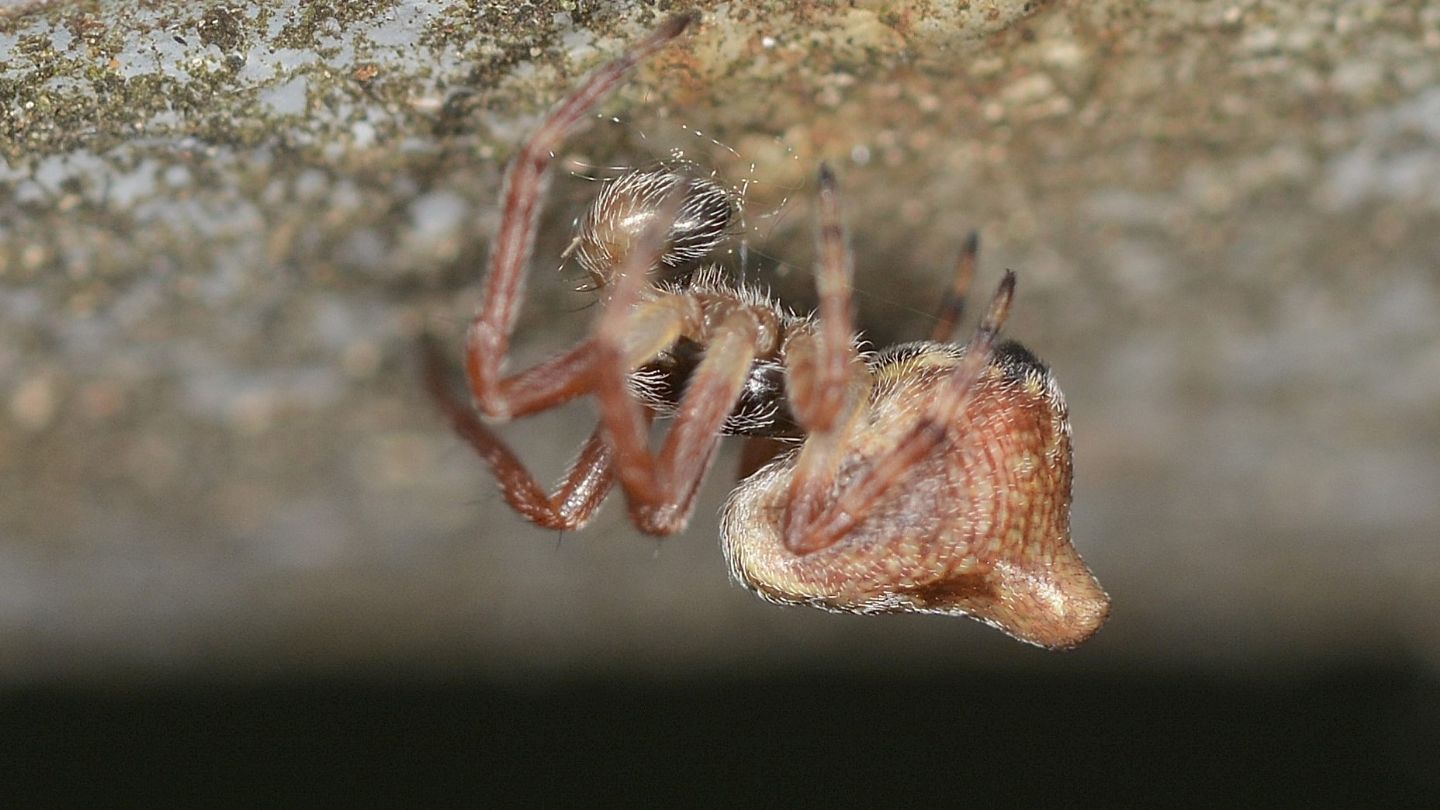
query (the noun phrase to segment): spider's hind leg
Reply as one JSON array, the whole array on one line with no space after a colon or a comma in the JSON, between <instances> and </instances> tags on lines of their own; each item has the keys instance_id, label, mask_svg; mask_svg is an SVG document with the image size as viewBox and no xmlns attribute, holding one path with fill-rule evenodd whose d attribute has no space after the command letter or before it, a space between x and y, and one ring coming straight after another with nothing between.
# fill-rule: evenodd
<instances>
[{"instance_id":1,"label":"spider's hind leg","mask_svg":"<svg viewBox=\"0 0 1440 810\"><path fill-rule=\"evenodd\" d=\"M513 510L537 525L552 529L569 530L581 528L598 508L610 491L614 478L611 453L598 428L591 435L553 494L548 494L505 442L480 420L471 407L454 393L447 379L443 358L435 341L427 336L420 342L426 385L432 398L450 421L454 429L489 466L496 479L503 497Z\"/></svg>"},{"instance_id":2,"label":"spider's hind leg","mask_svg":"<svg viewBox=\"0 0 1440 810\"><path fill-rule=\"evenodd\" d=\"M481 303L470 328L466 349L467 369L474 399L484 413L495 418L509 418L537 410L512 383L520 375L502 376L524 291L526 271L532 256L553 154L571 130L580 124L618 85L634 66L675 37L696 17L693 13L676 15L626 53L596 71L554 109L523 145L506 170L501 197L503 204L500 226L490 252Z\"/></svg>"}]
</instances>

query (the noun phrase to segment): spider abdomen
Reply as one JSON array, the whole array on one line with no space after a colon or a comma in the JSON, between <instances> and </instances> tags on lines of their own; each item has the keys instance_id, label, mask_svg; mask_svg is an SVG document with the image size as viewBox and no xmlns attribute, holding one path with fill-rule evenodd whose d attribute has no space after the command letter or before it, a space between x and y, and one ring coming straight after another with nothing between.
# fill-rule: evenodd
<instances>
[{"instance_id":1,"label":"spider abdomen","mask_svg":"<svg viewBox=\"0 0 1440 810\"><path fill-rule=\"evenodd\" d=\"M1071 452L1065 401L1048 370L1017 344L1004 344L997 352L945 442L915 465L839 543L808 554L794 554L783 544L783 518L794 470L794 455L778 459L742 483L726 505L721 538L735 578L768 600L855 613L906 612L969 615L1034 644L1069 648L1089 637L1104 622L1110 602L1070 542ZM871 363L874 377L869 416L848 434L835 492L866 470L922 417L916 407L958 362L964 350L943 344L910 344L889 351Z\"/></svg>"}]
</instances>

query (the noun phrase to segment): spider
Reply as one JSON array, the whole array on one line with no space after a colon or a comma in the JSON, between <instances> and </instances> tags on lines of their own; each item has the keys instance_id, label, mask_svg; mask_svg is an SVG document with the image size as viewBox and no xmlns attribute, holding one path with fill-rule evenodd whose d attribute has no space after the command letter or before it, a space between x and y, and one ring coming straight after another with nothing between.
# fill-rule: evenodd
<instances>
[{"instance_id":1,"label":"spider","mask_svg":"<svg viewBox=\"0 0 1440 810\"><path fill-rule=\"evenodd\" d=\"M565 530L582 528L617 482L627 495L630 516L641 532L663 536L683 531L723 435L745 436L741 479L723 509L720 534L732 577L767 601L853 613L907 612L972 616L1036 646L1069 648L1092 636L1108 615L1109 600L1068 538L1072 466L1067 405L1049 369L1018 343L997 341L1012 300L1016 276L1008 270L969 343L951 343L975 266L977 239L970 236L931 339L864 353L852 321L851 264L834 175L822 164L818 182L818 311L797 316L759 290L730 282L720 267L702 262L732 225L736 203L711 181L664 167L625 174L600 193L569 247L606 297L590 336L568 351L520 372L504 373L554 150L636 64L680 34L694 15L679 15L587 79L541 123L506 170L501 222L464 355L472 406L451 392L440 351L427 341L426 378L431 393L454 427L490 467L509 506L539 526ZM588 395L596 397L599 422L554 493L549 494L476 411L496 422L530 415ZM649 430L656 417L672 422L657 452L651 449ZM686 269L675 280L651 281L661 268Z\"/></svg>"}]
</instances>

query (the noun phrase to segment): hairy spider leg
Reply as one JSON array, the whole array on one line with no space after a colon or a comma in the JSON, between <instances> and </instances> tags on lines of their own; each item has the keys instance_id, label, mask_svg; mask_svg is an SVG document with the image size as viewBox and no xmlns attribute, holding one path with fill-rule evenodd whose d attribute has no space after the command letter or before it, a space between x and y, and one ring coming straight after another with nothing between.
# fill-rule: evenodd
<instances>
[{"instance_id":1,"label":"hairy spider leg","mask_svg":"<svg viewBox=\"0 0 1440 810\"><path fill-rule=\"evenodd\" d=\"M810 437L798 465L805 469L794 480L807 482L792 489L790 516L800 515L799 522L803 524L825 495L824 469L837 460L838 439L831 436L837 419L855 415L856 386L866 378L853 343L854 330L852 289L853 261L847 247L833 172L823 162L819 171L819 193L820 223L817 247L819 266L816 278L820 327L817 331L803 330L792 335L786 346L786 371L791 407L798 421ZM794 444L769 437L748 436L742 448L737 478L745 479Z\"/></svg>"},{"instance_id":2,"label":"hairy spider leg","mask_svg":"<svg viewBox=\"0 0 1440 810\"><path fill-rule=\"evenodd\" d=\"M829 547L851 532L881 497L921 460L944 442L951 425L957 420L969 402L975 384L992 361L997 335L1008 315L1014 292L1015 274L1007 270L986 314L967 347L966 354L925 408L925 413L898 442L832 498L826 510L812 523L785 536L786 546L798 554Z\"/></svg>"},{"instance_id":3,"label":"hairy spider leg","mask_svg":"<svg viewBox=\"0 0 1440 810\"><path fill-rule=\"evenodd\" d=\"M853 362L850 280L852 271L833 175L822 165L819 195L820 264L816 272L821 301L821 323L818 333L799 334L789 349L792 408L808 435L797 461L782 529L784 543L793 553L802 554L829 547L848 533L911 467L945 440L949 427L967 405L972 387L990 362L997 334L1007 316L1014 289L1014 274L1007 272L964 357L927 407L925 413L897 444L836 493L845 430L852 420L863 414L865 389L858 374L846 380L835 372ZM963 253L956 284L968 286L966 260ZM836 337L843 332L846 336L843 343ZM812 357L817 352L829 357Z\"/></svg>"},{"instance_id":4,"label":"hairy spider leg","mask_svg":"<svg viewBox=\"0 0 1440 810\"><path fill-rule=\"evenodd\" d=\"M828 502L843 453L843 437L852 420L863 413L862 403L868 392L869 376L853 345L854 333L852 287L853 266L846 240L834 175L825 164L821 164L818 186L818 262L815 279L819 299L817 327L795 332L786 344L786 383L795 420L806 431L806 439L797 459L782 528L786 537L805 535Z\"/></svg>"},{"instance_id":5,"label":"hairy spider leg","mask_svg":"<svg viewBox=\"0 0 1440 810\"><path fill-rule=\"evenodd\" d=\"M490 417L507 419L553 408L591 391L594 343L587 341L519 373L502 376L524 288L525 273L531 258L553 150L617 86L629 70L683 31L696 18L692 13L674 16L630 51L598 70L554 109L508 167L502 192L503 206L501 224L494 243L479 308L468 336L464 361L474 403ZM438 349L429 342L422 345L428 390L457 431L490 467L509 506L537 525L561 530L580 528L593 514L613 486L612 453L598 425L553 494L548 494L513 451L449 390Z\"/></svg>"},{"instance_id":6,"label":"hairy spider leg","mask_svg":"<svg viewBox=\"0 0 1440 810\"><path fill-rule=\"evenodd\" d=\"M640 530L656 536L680 532L688 522L698 488L715 457L724 422L737 403L757 351L760 326L751 308L740 304L710 325L695 305L684 297L655 291L647 281L682 198L683 186L678 183L617 269L610 300L606 303L597 323L594 385L602 424L611 443L616 473L628 496L631 514ZM657 353L683 334L707 346L704 356L690 378L658 455L650 451L646 410L630 392L629 375L643 360L634 360L648 348ZM648 301L640 300L643 290L655 296Z\"/></svg>"},{"instance_id":7,"label":"hairy spider leg","mask_svg":"<svg viewBox=\"0 0 1440 810\"><path fill-rule=\"evenodd\" d=\"M581 528L599 507L611 489L614 477L610 450L598 427L586 442L553 494L548 494L508 446L478 418L472 407L454 394L448 383L442 355L434 341L427 338L422 344L425 381L430 393L459 435L463 437L492 470L504 498L511 508L532 522L550 529L571 530Z\"/></svg>"},{"instance_id":8,"label":"hairy spider leg","mask_svg":"<svg viewBox=\"0 0 1440 810\"><path fill-rule=\"evenodd\" d=\"M569 132L618 86L626 74L637 64L678 35L696 18L693 13L676 15L626 53L593 73L578 89L556 107L522 147L507 169L502 192L502 218L490 257L481 303L471 326L466 346L466 367L474 399L485 415L502 419L532 413L553 403L553 389L563 389L569 399L584 393L583 382L588 376L581 361L563 368L569 375L551 376L546 382L519 375L501 377L523 295L526 270L532 257L542 203L549 180L549 168L554 152Z\"/></svg>"},{"instance_id":9,"label":"hairy spider leg","mask_svg":"<svg viewBox=\"0 0 1440 810\"><path fill-rule=\"evenodd\" d=\"M936 317L936 322L930 337L933 342L947 343L953 340L964 312L966 301L976 270L979 245L979 231L971 231L964 243L956 267L951 287L946 293Z\"/></svg>"},{"instance_id":10,"label":"hairy spider leg","mask_svg":"<svg viewBox=\"0 0 1440 810\"><path fill-rule=\"evenodd\" d=\"M935 324L929 340L936 342L949 342L953 340L964 312L969 291L976 271L979 242L979 231L971 231L966 238L957 261L951 284L935 316ZM742 447L737 479L745 479L778 455L793 447L792 443L767 437L748 437ZM821 299L831 301L832 316L822 314L835 332L841 331L839 324L846 322L847 313L842 309L836 309L835 278L850 278L849 264L851 260L847 258L842 265L831 259L827 266L843 269L844 273L830 272L826 283L832 294ZM832 236L827 240L822 238L822 245L828 241L829 245L844 244ZM810 407L816 411L823 411L823 407L817 404ZM809 404L802 392L797 399ZM798 512L813 507L802 507Z\"/></svg>"},{"instance_id":11,"label":"hairy spider leg","mask_svg":"<svg viewBox=\"0 0 1440 810\"><path fill-rule=\"evenodd\" d=\"M819 222L818 251L819 265L816 277L819 324L817 346L803 336L797 348L802 348L801 361L807 368L801 388L801 401L795 404L796 414L810 432L828 433L841 414L851 383L857 372L858 356L853 346L854 328L852 289L853 262L847 243L834 176L828 165L822 163L819 170L818 194ZM809 345L815 345L815 352L809 351Z\"/></svg>"}]
</instances>

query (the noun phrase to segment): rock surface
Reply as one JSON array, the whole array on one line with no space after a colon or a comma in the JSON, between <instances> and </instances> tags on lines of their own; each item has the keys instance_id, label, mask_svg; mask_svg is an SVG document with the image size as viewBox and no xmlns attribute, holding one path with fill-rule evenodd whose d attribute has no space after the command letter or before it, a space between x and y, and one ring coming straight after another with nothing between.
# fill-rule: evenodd
<instances>
[{"instance_id":1,"label":"rock surface","mask_svg":"<svg viewBox=\"0 0 1440 810\"><path fill-rule=\"evenodd\" d=\"M414 339L425 328L447 337L454 358L477 295L503 162L549 102L664 16L649 3L300 3L271 0L239 7L50 2L0 9L0 679L218 669L245 673L394 665L488 671L757 666L819 657L877 666L962 661L1035 664L1038 654L977 626L927 618L843 618L766 606L728 583L714 533L732 459L721 459L689 532L659 543L636 534L615 502L584 532L563 538L529 527L505 509L481 466L437 418L418 385ZM593 314L572 273L555 273L571 220L608 169L683 155L745 192L747 269L799 309L810 306L812 170L824 158L840 173L857 259L860 323L876 345L922 336L964 233L982 231L982 288L1008 266L1021 276L1009 332L1052 364L1071 401L1076 449L1075 541L1115 598L1112 622L1080 655L1107 661L1299 666L1313 657L1440 655L1440 105L1440 8L1423 2L919 2L703 3L699 30L649 64L564 152L519 333L522 357L539 358L582 335ZM593 419L585 406L504 428L546 477L561 470Z\"/></svg>"}]
</instances>

